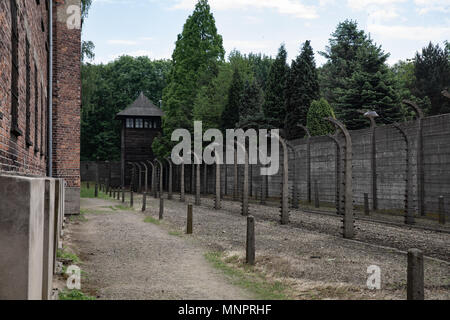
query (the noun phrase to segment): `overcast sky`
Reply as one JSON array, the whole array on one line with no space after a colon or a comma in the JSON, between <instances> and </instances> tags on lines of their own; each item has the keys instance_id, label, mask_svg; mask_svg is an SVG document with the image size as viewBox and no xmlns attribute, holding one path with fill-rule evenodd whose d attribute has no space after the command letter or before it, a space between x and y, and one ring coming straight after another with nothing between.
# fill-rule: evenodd
<instances>
[{"instance_id":1,"label":"overcast sky","mask_svg":"<svg viewBox=\"0 0 450 320\"><path fill-rule=\"evenodd\" d=\"M435 43L441 43L445 40L450 40L450 0L247 0L210 0L218 31L223 37L227 55L234 47L244 53L255 52L275 56L281 43L285 43L290 59L294 59L298 53L301 44L306 40L311 40L315 51L322 51L328 43L329 38L339 22L349 19L357 20L360 28L364 29L387 52L391 53L389 64L412 57L416 51L427 45L430 40ZM94 0L89 15L83 27L83 40L93 40L96 46L96 54L95 63L106 63L124 54L135 56L146 55L153 59L170 58L174 48L174 44L187 18L192 12L195 6L196 0ZM319 65L325 60L317 54L316 59Z\"/></svg>"}]
</instances>

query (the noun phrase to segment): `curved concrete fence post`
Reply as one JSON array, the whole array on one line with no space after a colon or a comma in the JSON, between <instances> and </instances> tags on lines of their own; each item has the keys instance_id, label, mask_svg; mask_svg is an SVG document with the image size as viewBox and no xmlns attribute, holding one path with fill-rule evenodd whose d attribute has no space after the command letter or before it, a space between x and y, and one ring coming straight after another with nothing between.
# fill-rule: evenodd
<instances>
[{"instance_id":1,"label":"curved concrete fence post","mask_svg":"<svg viewBox=\"0 0 450 320\"><path fill-rule=\"evenodd\" d=\"M185 202L185 166L184 161L180 166L180 202Z\"/></svg>"},{"instance_id":2,"label":"curved concrete fence post","mask_svg":"<svg viewBox=\"0 0 450 320\"><path fill-rule=\"evenodd\" d=\"M424 167L424 162L423 139L423 124L424 114L421 108L417 104L413 102L408 100L404 100L403 103L409 106L414 110L417 115L418 126L417 147L417 188L418 210L420 216L426 216L425 199L425 193L424 184L425 180Z\"/></svg>"},{"instance_id":3,"label":"curved concrete fence post","mask_svg":"<svg viewBox=\"0 0 450 320\"><path fill-rule=\"evenodd\" d=\"M309 130L306 126L299 124L298 127L303 129L305 132L307 136L307 197L308 203L312 204L312 192L311 171L311 135Z\"/></svg>"},{"instance_id":4,"label":"curved concrete fence post","mask_svg":"<svg viewBox=\"0 0 450 320\"><path fill-rule=\"evenodd\" d=\"M195 205L201 205L201 175L200 177L201 172L200 167L201 163L200 159L197 155L197 154L192 152L189 154L193 159L192 166L195 170L195 177L193 175L193 180L195 179Z\"/></svg>"},{"instance_id":5,"label":"curved concrete fence post","mask_svg":"<svg viewBox=\"0 0 450 320\"><path fill-rule=\"evenodd\" d=\"M207 176L208 171L208 167L206 163L204 165L203 185L203 194L206 195L208 194L208 174Z\"/></svg>"},{"instance_id":6,"label":"curved concrete fence post","mask_svg":"<svg viewBox=\"0 0 450 320\"><path fill-rule=\"evenodd\" d=\"M142 193L142 175L143 171L142 167L139 163L135 163L136 167L137 167L139 176L138 179L138 185L139 187L138 192L141 193Z\"/></svg>"},{"instance_id":7,"label":"curved concrete fence post","mask_svg":"<svg viewBox=\"0 0 450 320\"><path fill-rule=\"evenodd\" d=\"M158 197L157 196L156 189L156 172L155 165L149 160L145 161L150 165L152 169L151 184L151 193L152 193L154 198Z\"/></svg>"},{"instance_id":8,"label":"curved concrete fence post","mask_svg":"<svg viewBox=\"0 0 450 320\"><path fill-rule=\"evenodd\" d=\"M144 183L145 193L148 193L148 166L144 163L146 162L141 162L142 167L143 165L144 171Z\"/></svg>"},{"instance_id":9,"label":"curved concrete fence post","mask_svg":"<svg viewBox=\"0 0 450 320\"><path fill-rule=\"evenodd\" d=\"M336 211L337 215L343 215L344 209L343 211L342 205L343 201L341 201L341 193L342 195L341 186L342 188L341 179L341 145L339 141L336 136L332 135L328 135L328 136L334 143L336 148L335 151L335 183L336 181L335 190L335 197Z\"/></svg>"},{"instance_id":10,"label":"curved concrete fence post","mask_svg":"<svg viewBox=\"0 0 450 320\"><path fill-rule=\"evenodd\" d=\"M159 193L159 197L162 198L163 198L163 166L162 162L158 159L155 159L155 163L156 161L159 165L159 187L158 189Z\"/></svg>"},{"instance_id":11,"label":"curved concrete fence post","mask_svg":"<svg viewBox=\"0 0 450 320\"><path fill-rule=\"evenodd\" d=\"M216 162L215 168L216 166L216 172L215 177L216 175L215 188L215 208L216 210L220 210L221 208L221 166L219 162Z\"/></svg>"},{"instance_id":12,"label":"curved concrete fence post","mask_svg":"<svg viewBox=\"0 0 450 320\"><path fill-rule=\"evenodd\" d=\"M288 148L285 140L279 136L277 136L282 146L283 158L283 171L282 178L281 193L282 191L281 198L281 225L285 225L289 224L289 218L290 220L289 213L290 215L289 208L289 157Z\"/></svg>"},{"instance_id":13,"label":"curved concrete fence post","mask_svg":"<svg viewBox=\"0 0 450 320\"><path fill-rule=\"evenodd\" d=\"M235 149L234 151L234 159L233 172L234 176L233 183L233 201L237 201L238 199L238 178L239 180L238 172L238 168L237 153Z\"/></svg>"},{"instance_id":14,"label":"curved concrete fence post","mask_svg":"<svg viewBox=\"0 0 450 320\"><path fill-rule=\"evenodd\" d=\"M370 121L371 125L370 124L371 138L371 165L372 187L372 207L374 211L378 211L378 204L377 173L377 167L376 154L377 150L376 145L376 129L377 127L376 122L374 117L368 117Z\"/></svg>"},{"instance_id":15,"label":"curved concrete fence post","mask_svg":"<svg viewBox=\"0 0 450 320\"><path fill-rule=\"evenodd\" d=\"M405 143L405 153L406 151L405 160L405 187L404 204L405 224L415 224L415 218L413 208L413 204L412 187L411 183L412 181L410 163L410 154L409 139L405 131L401 127L398 123L394 123L394 129L395 127L402 137Z\"/></svg>"},{"instance_id":16,"label":"curved concrete fence post","mask_svg":"<svg viewBox=\"0 0 450 320\"><path fill-rule=\"evenodd\" d=\"M286 144L288 148L292 151L294 157L293 162L293 175L294 175L292 191L291 208L296 209L300 208L299 207L299 202L298 185L297 164L297 160L299 159L298 154L295 150L295 148L287 141L286 140Z\"/></svg>"},{"instance_id":17,"label":"curved concrete fence post","mask_svg":"<svg viewBox=\"0 0 450 320\"><path fill-rule=\"evenodd\" d=\"M345 166L344 173L345 171L344 186L344 199L345 207L343 223L343 234L344 238L351 239L354 237L354 223L353 200L353 191L352 172L353 174L352 165L352 140L349 132L346 128L343 123L331 117L325 119L334 124L341 130L345 137Z\"/></svg>"},{"instance_id":18,"label":"curved concrete fence post","mask_svg":"<svg viewBox=\"0 0 450 320\"><path fill-rule=\"evenodd\" d=\"M165 160L166 160L169 166L168 183L168 200L172 200L173 198L173 166L172 162L170 158L166 158Z\"/></svg>"},{"instance_id":19,"label":"curved concrete fence post","mask_svg":"<svg viewBox=\"0 0 450 320\"><path fill-rule=\"evenodd\" d=\"M237 149L239 148L243 150L244 156L244 168L242 189L241 206L241 215L244 216L248 216L249 214L249 155L247 151L246 145L245 141L243 145L238 142L236 142L235 147L236 145L235 156L237 153Z\"/></svg>"}]
</instances>

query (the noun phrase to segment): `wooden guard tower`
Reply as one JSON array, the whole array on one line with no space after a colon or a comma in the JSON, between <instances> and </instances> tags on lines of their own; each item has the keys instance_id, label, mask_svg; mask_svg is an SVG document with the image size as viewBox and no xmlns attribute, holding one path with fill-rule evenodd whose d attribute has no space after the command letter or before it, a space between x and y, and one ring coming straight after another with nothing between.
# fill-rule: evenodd
<instances>
[{"instance_id":1,"label":"wooden guard tower","mask_svg":"<svg viewBox=\"0 0 450 320\"><path fill-rule=\"evenodd\" d=\"M121 142L121 180L122 186L129 185L131 178L131 171L126 169L129 162L143 162L154 159L152 144L154 140L162 131L162 118L164 114L162 110L156 106L141 92L137 100L121 112L116 115L116 119L122 121Z\"/></svg>"}]
</instances>

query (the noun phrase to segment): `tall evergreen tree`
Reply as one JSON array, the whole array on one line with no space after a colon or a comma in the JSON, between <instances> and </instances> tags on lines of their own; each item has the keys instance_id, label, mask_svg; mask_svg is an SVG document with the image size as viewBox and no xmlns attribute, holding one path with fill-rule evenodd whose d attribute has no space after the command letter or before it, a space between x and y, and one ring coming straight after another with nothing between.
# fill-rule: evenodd
<instances>
[{"instance_id":1,"label":"tall evergreen tree","mask_svg":"<svg viewBox=\"0 0 450 320\"><path fill-rule=\"evenodd\" d=\"M265 101L263 106L263 110L269 127L283 129L284 127L286 112L285 95L286 97L286 86L289 67L286 62L287 58L287 53L284 45L282 45L279 50L278 54L270 69L266 85L265 96Z\"/></svg>"},{"instance_id":2,"label":"tall evergreen tree","mask_svg":"<svg viewBox=\"0 0 450 320\"><path fill-rule=\"evenodd\" d=\"M156 154L161 157L168 155L173 144L170 140L172 133L175 129L182 128L193 130L193 109L199 89L214 79L218 73L218 64L224 60L225 51L224 50L222 37L218 34L214 18L207 0L199 0L192 15L190 15L185 24L182 32L178 37L172 58L173 68L170 78L169 85L165 88L163 98L163 108L165 112L165 116L163 119L163 137L154 140L153 149Z\"/></svg>"},{"instance_id":3,"label":"tall evergreen tree","mask_svg":"<svg viewBox=\"0 0 450 320\"><path fill-rule=\"evenodd\" d=\"M438 44L435 46L430 42L428 46L422 50L422 54L416 53L415 62L415 88L414 92L419 98L429 97L431 104L431 108L428 113L431 115L435 115L445 113L450 113L450 100L442 96L441 92L450 87L450 51L447 47L442 49Z\"/></svg>"},{"instance_id":4,"label":"tall evergreen tree","mask_svg":"<svg viewBox=\"0 0 450 320\"><path fill-rule=\"evenodd\" d=\"M222 114L221 121L221 125L223 132L227 129L232 129L236 127L240 120L240 108L242 101L242 97L244 88L244 84L241 77L240 72L237 68L235 68L231 85L229 91L228 97L228 101Z\"/></svg>"},{"instance_id":5,"label":"tall evergreen tree","mask_svg":"<svg viewBox=\"0 0 450 320\"><path fill-rule=\"evenodd\" d=\"M402 119L403 115L399 106L399 98L394 89L393 77L385 63L389 56L357 27L357 23L348 20L340 24L330 40L330 45L322 55L326 57L328 61L323 70L322 79L326 94L337 114L338 118L342 119L349 129L359 129L367 126L367 121L360 112L368 109L377 111L380 116L380 122L389 123Z\"/></svg>"},{"instance_id":6,"label":"tall evergreen tree","mask_svg":"<svg viewBox=\"0 0 450 320\"><path fill-rule=\"evenodd\" d=\"M263 99L263 92L257 80L253 79L252 81L246 81L243 92L241 101L240 112L239 111L240 119L239 126L246 129L251 128L257 129L263 126L264 116L262 111Z\"/></svg>"},{"instance_id":7,"label":"tall evergreen tree","mask_svg":"<svg viewBox=\"0 0 450 320\"><path fill-rule=\"evenodd\" d=\"M309 41L306 41L303 46L300 55L292 63L290 71L288 76L286 96L286 132L289 139L299 138L304 134L302 129L298 128L297 125L300 124L306 125L308 110L313 100L318 99L320 95L318 75L314 58L314 53Z\"/></svg>"}]
</instances>

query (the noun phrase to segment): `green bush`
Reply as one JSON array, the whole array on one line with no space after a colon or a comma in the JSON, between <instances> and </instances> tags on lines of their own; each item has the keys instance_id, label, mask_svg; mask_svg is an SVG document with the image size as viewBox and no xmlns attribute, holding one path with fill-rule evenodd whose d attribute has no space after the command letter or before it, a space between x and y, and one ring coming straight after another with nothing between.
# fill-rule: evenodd
<instances>
[{"instance_id":1,"label":"green bush","mask_svg":"<svg viewBox=\"0 0 450 320\"><path fill-rule=\"evenodd\" d=\"M334 125L329 122L325 118L331 117L335 118L334 110L327 101L323 97L319 100L314 100L312 103L307 115L307 126L312 136L322 136L330 134L335 131Z\"/></svg>"}]
</instances>

